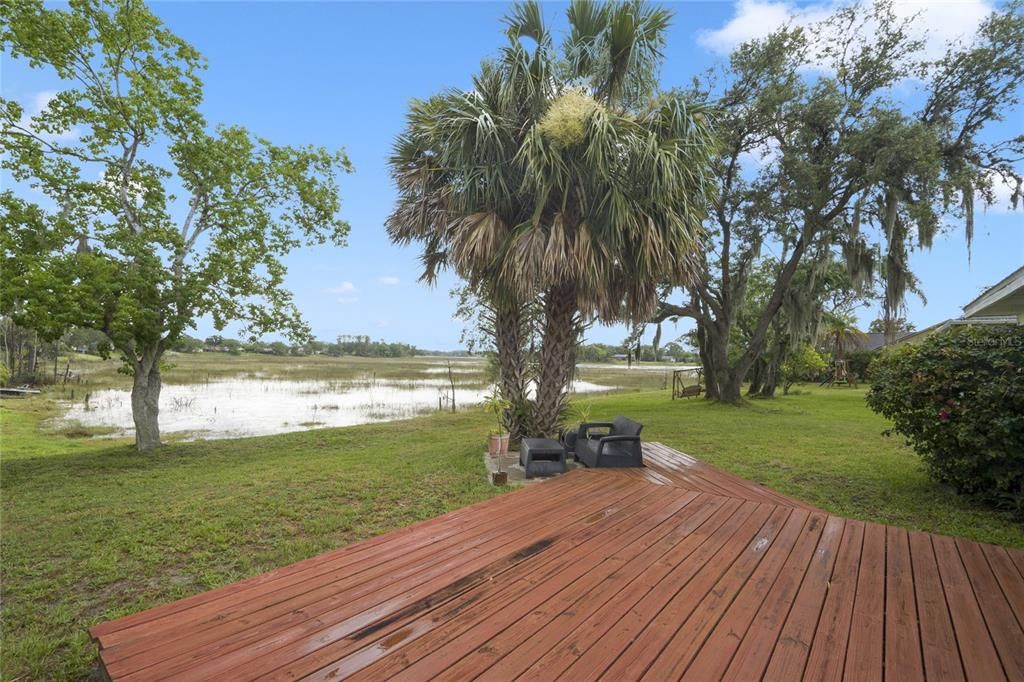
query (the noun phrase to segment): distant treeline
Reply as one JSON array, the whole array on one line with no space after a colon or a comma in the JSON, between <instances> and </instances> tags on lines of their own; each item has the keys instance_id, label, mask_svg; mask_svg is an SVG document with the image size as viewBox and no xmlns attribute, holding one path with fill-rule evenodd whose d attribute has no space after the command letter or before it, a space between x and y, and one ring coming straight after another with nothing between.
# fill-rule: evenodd
<instances>
[{"instance_id":1,"label":"distant treeline","mask_svg":"<svg viewBox=\"0 0 1024 682\"><path fill-rule=\"evenodd\" d=\"M102 332L87 329L73 328L56 341L43 341L37 333L14 324L9 318L0 316L0 385L38 384L59 381L73 369L61 358L69 351L100 355L113 352L110 342ZM237 355L245 352L279 356L309 356L313 355L399 358L417 355L450 356L470 356L466 350L446 351L433 351L421 349L409 344L370 339L368 335L340 335L333 343L314 339L302 344L289 344L282 341L246 341L214 335L201 339L185 335L170 350L185 353L218 352ZM579 346L577 361L594 363L624 361L628 353L626 344L616 345L593 343ZM683 349L678 343L671 342L658 351L658 361L697 362L696 355ZM638 352L642 361L655 361L653 348L649 346L633 347L631 360L636 362Z\"/></svg>"},{"instance_id":2,"label":"distant treeline","mask_svg":"<svg viewBox=\"0 0 1024 682\"><path fill-rule=\"evenodd\" d=\"M281 356L308 356L313 355L375 357L390 358L409 357L422 353L414 345L378 340L371 340L369 336L361 335L351 336L345 335L337 337L335 342L322 341L315 338L301 344L289 344L282 341L245 341L214 335L202 340L184 335L171 349L178 352L222 352L236 354L244 352L257 353Z\"/></svg>"},{"instance_id":3,"label":"distant treeline","mask_svg":"<svg viewBox=\"0 0 1024 682\"><path fill-rule=\"evenodd\" d=\"M623 361L630 357L634 361L638 360L647 362L652 361L681 362L699 362L697 354L685 350L681 345L675 342L671 342L658 349L656 358L653 346L644 345L637 347L628 348L625 343L616 345L593 343L580 346L577 353L577 362L600 362Z\"/></svg>"}]
</instances>

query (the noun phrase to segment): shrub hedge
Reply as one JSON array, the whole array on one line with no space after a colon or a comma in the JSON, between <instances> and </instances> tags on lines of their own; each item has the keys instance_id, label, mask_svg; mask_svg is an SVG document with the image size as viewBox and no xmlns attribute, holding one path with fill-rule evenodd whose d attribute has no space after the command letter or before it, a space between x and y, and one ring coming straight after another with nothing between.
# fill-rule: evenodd
<instances>
[{"instance_id":1,"label":"shrub hedge","mask_svg":"<svg viewBox=\"0 0 1024 682\"><path fill-rule=\"evenodd\" d=\"M907 344L886 349L871 364L872 385L866 397L870 408L894 421L892 430L906 437L910 445L921 455L934 479L954 487L959 492L976 496L996 506L1024 514L1024 326L1006 325L960 326L930 336L919 345Z\"/></svg>"}]
</instances>

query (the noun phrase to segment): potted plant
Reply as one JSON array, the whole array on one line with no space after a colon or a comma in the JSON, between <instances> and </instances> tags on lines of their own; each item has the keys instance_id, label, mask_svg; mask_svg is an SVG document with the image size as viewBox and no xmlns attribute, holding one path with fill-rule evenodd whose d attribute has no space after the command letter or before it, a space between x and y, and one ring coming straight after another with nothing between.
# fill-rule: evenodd
<instances>
[{"instance_id":1,"label":"potted plant","mask_svg":"<svg viewBox=\"0 0 1024 682\"><path fill-rule=\"evenodd\" d=\"M509 434L504 431L503 417L505 412L512 404L501 395L499 388L495 386L492 392L484 398L484 404L494 415L498 430L491 432L487 450L491 456L499 456L508 450Z\"/></svg>"},{"instance_id":2,"label":"potted plant","mask_svg":"<svg viewBox=\"0 0 1024 682\"><path fill-rule=\"evenodd\" d=\"M487 449L490 456L495 457L501 454L501 438L500 434L494 431L490 431L489 434L488 445Z\"/></svg>"}]
</instances>

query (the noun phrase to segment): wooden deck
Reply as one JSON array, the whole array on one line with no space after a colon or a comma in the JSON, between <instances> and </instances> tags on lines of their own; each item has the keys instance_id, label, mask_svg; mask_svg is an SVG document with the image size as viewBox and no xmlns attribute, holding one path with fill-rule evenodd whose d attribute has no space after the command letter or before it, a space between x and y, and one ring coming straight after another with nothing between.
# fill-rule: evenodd
<instances>
[{"instance_id":1,"label":"wooden deck","mask_svg":"<svg viewBox=\"0 0 1024 682\"><path fill-rule=\"evenodd\" d=\"M1024 552L831 516L655 444L647 452L650 468L642 472L580 470L238 583L93 627L104 667L113 680L200 679L553 679L728 679L975 680L1024 679Z\"/></svg>"},{"instance_id":2,"label":"wooden deck","mask_svg":"<svg viewBox=\"0 0 1024 682\"><path fill-rule=\"evenodd\" d=\"M585 470L596 475L630 477L661 485L672 485L691 490L740 499L794 507L817 512L821 510L802 501L784 495L764 486L708 465L690 456L656 442L644 442L643 447L645 468Z\"/></svg>"}]
</instances>

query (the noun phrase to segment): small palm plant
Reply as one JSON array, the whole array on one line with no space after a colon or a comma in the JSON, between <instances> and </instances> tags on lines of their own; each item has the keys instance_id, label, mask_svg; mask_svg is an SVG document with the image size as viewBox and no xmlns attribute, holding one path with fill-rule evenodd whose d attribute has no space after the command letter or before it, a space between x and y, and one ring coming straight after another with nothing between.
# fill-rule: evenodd
<instances>
[{"instance_id":1,"label":"small palm plant","mask_svg":"<svg viewBox=\"0 0 1024 682\"><path fill-rule=\"evenodd\" d=\"M585 423L589 421L593 406L593 400L588 400L586 401L579 401L574 404L573 412L575 417L578 418L581 423Z\"/></svg>"}]
</instances>

